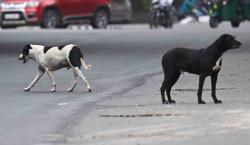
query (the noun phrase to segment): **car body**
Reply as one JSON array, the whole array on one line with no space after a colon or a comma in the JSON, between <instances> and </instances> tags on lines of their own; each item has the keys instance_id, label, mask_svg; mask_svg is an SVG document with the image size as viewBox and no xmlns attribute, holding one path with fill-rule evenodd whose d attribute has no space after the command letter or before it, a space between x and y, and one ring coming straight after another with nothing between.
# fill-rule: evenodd
<instances>
[{"instance_id":1,"label":"car body","mask_svg":"<svg viewBox=\"0 0 250 145\"><path fill-rule=\"evenodd\" d=\"M24 25L39 25L44 28L61 28L65 27L70 24L81 23L85 22L86 20L95 28L106 28L111 15L111 0L3 0L1 4L1 27L4 28L14 27Z\"/></svg>"}]
</instances>

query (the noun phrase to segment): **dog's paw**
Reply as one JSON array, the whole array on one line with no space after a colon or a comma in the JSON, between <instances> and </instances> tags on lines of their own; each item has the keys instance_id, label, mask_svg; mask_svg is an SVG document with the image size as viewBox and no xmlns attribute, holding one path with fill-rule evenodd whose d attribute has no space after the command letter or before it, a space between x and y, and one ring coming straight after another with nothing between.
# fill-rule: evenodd
<instances>
[{"instance_id":1,"label":"dog's paw","mask_svg":"<svg viewBox=\"0 0 250 145\"><path fill-rule=\"evenodd\" d=\"M67 92L73 92L73 89L69 88L71 89L67 89Z\"/></svg>"},{"instance_id":2,"label":"dog's paw","mask_svg":"<svg viewBox=\"0 0 250 145\"><path fill-rule=\"evenodd\" d=\"M53 88L49 91L54 92L56 92L56 90L57 89Z\"/></svg>"},{"instance_id":3,"label":"dog's paw","mask_svg":"<svg viewBox=\"0 0 250 145\"><path fill-rule=\"evenodd\" d=\"M222 101L221 100L217 100L213 102L216 104L222 104Z\"/></svg>"},{"instance_id":4,"label":"dog's paw","mask_svg":"<svg viewBox=\"0 0 250 145\"><path fill-rule=\"evenodd\" d=\"M170 99L169 104L175 104L177 102L175 100L171 100Z\"/></svg>"},{"instance_id":5,"label":"dog's paw","mask_svg":"<svg viewBox=\"0 0 250 145\"><path fill-rule=\"evenodd\" d=\"M206 104L206 102L205 102L201 100L202 101L198 101L198 104Z\"/></svg>"},{"instance_id":6,"label":"dog's paw","mask_svg":"<svg viewBox=\"0 0 250 145\"><path fill-rule=\"evenodd\" d=\"M167 102L166 100L161 103L163 104L168 104L168 100Z\"/></svg>"},{"instance_id":7,"label":"dog's paw","mask_svg":"<svg viewBox=\"0 0 250 145\"><path fill-rule=\"evenodd\" d=\"M30 90L30 88L28 87L23 89L25 90L23 91L27 91L26 92Z\"/></svg>"}]
</instances>

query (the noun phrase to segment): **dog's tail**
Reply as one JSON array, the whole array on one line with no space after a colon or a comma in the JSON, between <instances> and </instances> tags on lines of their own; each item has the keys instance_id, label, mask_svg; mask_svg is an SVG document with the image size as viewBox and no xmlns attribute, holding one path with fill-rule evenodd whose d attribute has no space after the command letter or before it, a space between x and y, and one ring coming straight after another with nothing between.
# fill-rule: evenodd
<instances>
[{"instance_id":1,"label":"dog's tail","mask_svg":"<svg viewBox=\"0 0 250 145\"><path fill-rule=\"evenodd\" d=\"M84 68L84 69L89 70L91 67L90 63L88 66L86 63L83 58L80 58L82 64Z\"/></svg>"}]
</instances>

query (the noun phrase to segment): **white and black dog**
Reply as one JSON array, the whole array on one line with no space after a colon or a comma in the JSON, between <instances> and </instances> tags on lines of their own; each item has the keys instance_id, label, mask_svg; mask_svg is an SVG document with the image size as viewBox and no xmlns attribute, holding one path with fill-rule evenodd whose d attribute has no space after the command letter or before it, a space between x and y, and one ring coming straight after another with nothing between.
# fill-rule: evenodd
<instances>
[{"instance_id":1,"label":"white and black dog","mask_svg":"<svg viewBox=\"0 0 250 145\"><path fill-rule=\"evenodd\" d=\"M80 67L83 66L87 71L91 66L92 65L87 65L83 59L83 55L79 47L73 44L65 45L61 46L51 47L39 45L35 45L27 44L21 51L21 53L18 60L22 60L24 64L25 63L30 59L31 59L37 62L38 68L38 72L36 76L33 80L29 85L28 87L24 88L24 91L28 91L35 85L45 72L47 73L51 81L53 86L51 90L53 92L57 91L56 90L56 83L54 78L51 72L65 67L68 69L72 68L74 75L74 80L72 85L67 91L71 93L74 89L77 83L77 76L78 76L86 83L88 92L91 92L91 87L85 76L81 73Z\"/></svg>"}]
</instances>

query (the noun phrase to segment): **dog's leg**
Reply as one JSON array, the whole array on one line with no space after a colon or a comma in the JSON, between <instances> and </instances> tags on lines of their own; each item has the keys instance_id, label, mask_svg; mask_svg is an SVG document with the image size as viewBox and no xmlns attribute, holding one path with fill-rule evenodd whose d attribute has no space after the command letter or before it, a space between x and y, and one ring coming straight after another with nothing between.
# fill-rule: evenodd
<instances>
[{"instance_id":1,"label":"dog's leg","mask_svg":"<svg viewBox=\"0 0 250 145\"><path fill-rule=\"evenodd\" d=\"M167 78L166 93L167 91L168 102L172 104L172 103L176 103L176 101L171 99L171 95L170 94L172 86L176 83L180 76L180 72L176 70L173 74L168 76Z\"/></svg>"},{"instance_id":2,"label":"dog's leg","mask_svg":"<svg viewBox=\"0 0 250 145\"><path fill-rule=\"evenodd\" d=\"M212 74L211 77L212 92L212 97L213 99L215 104L221 104L222 102L222 101L217 99L216 94L216 85L217 81L218 73L214 73L216 74Z\"/></svg>"},{"instance_id":3,"label":"dog's leg","mask_svg":"<svg viewBox=\"0 0 250 145\"><path fill-rule=\"evenodd\" d=\"M205 75L201 74L199 78L199 86L197 95L198 97L198 104L206 104L202 99L202 92L205 79L206 78Z\"/></svg>"},{"instance_id":4,"label":"dog's leg","mask_svg":"<svg viewBox=\"0 0 250 145\"><path fill-rule=\"evenodd\" d=\"M91 92L91 88L89 83L85 76L84 76L81 71L78 67L74 67L72 68L74 72L75 73L85 82L87 86L88 92Z\"/></svg>"},{"instance_id":5,"label":"dog's leg","mask_svg":"<svg viewBox=\"0 0 250 145\"><path fill-rule=\"evenodd\" d=\"M162 103L164 104L168 104L168 101L165 100L165 96L166 86L167 82L166 82L165 78L164 78L161 88L160 87L161 93Z\"/></svg>"},{"instance_id":6,"label":"dog's leg","mask_svg":"<svg viewBox=\"0 0 250 145\"><path fill-rule=\"evenodd\" d=\"M29 91L31 87L33 87L38 81L42 76L43 75L45 71L44 70L40 70L39 68L39 71L36 76L33 80L29 85L28 87L24 88L24 91Z\"/></svg>"},{"instance_id":7,"label":"dog's leg","mask_svg":"<svg viewBox=\"0 0 250 145\"><path fill-rule=\"evenodd\" d=\"M172 100L171 97L170 93L171 91L172 86L176 83L180 75L180 73L177 69L173 69L173 72L167 72L165 68L164 70L164 80L161 87L161 91L162 103L165 104L172 103L176 103L175 100ZM166 91L168 99L168 101L165 100L165 91Z\"/></svg>"},{"instance_id":8,"label":"dog's leg","mask_svg":"<svg viewBox=\"0 0 250 145\"><path fill-rule=\"evenodd\" d=\"M68 90L67 88L67 92L73 92L74 89L77 84L77 75L78 74L74 73L74 80L72 85Z\"/></svg>"},{"instance_id":9,"label":"dog's leg","mask_svg":"<svg viewBox=\"0 0 250 145\"><path fill-rule=\"evenodd\" d=\"M56 92L56 83L53 75L51 71L47 68L46 67L46 71L52 83L52 89L49 91L53 92Z\"/></svg>"}]
</instances>

